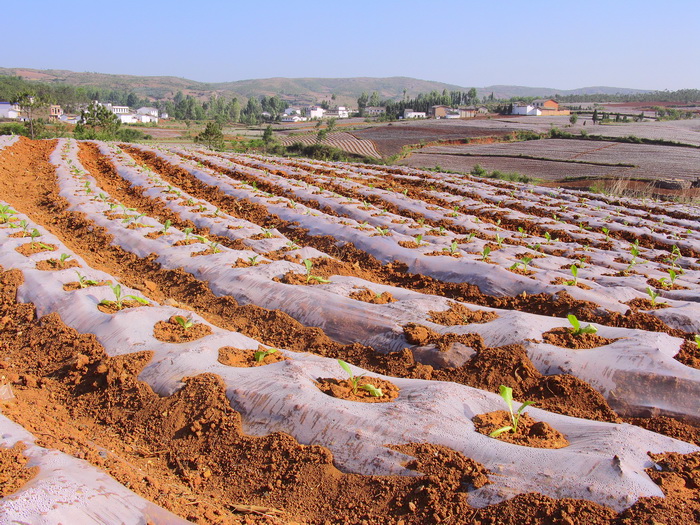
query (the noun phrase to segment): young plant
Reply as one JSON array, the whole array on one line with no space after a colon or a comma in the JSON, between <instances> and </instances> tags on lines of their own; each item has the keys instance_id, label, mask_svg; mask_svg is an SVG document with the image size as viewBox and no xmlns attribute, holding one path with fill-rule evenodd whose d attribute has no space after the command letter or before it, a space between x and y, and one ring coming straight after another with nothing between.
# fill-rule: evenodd
<instances>
[{"instance_id":1,"label":"young plant","mask_svg":"<svg viewBox=\"0 0 700 525\"><path fill-rule=\"evenodd\" d=\"M121 285L118 284L114 285L109 285L113 292L116 300L111 301L106 299L99 302L100 305L104 305L113 306L119 310L124 308L123 302L126 300L132 300L137 302L141 304L148 304L148 300L132 295L127 295L122 297Z\"/></svg>"},{"instance_id":2,"label":"young plant","mask_svg":"<svg viewBox=\"0 0 700 525\"><path fill-rule=\"evenodd\" d=\"M262 233L265 238L272 238L274 235L271 229L261 228Z\"/></svg>"},{"instance_id":3,"label":"young plant","mask_svg":"<svg viewBox=\"0 0 700 525\"><path fill-rule=\"evenodd\" d=\"M35 242L36 238L41 236L41 234L35 227L30 234L32 248L35 248Z\"/></svg>"},{"instance_id":4,"label":"young plant","mask_svg":"<svg viewBox=\"0 0 700 525\"><path fill-rule=\"evenodd\" d=\"M660 294L654 290L651 286L648 286L646 290L648 295L649 295L651 301L652 307L656 307L656 301Z\"/></svg>"},{"instance_id":5,"label":"young plant","mask_svg":"<svg viewBox=\"0 0 700 525\"><path fill-rule=\"evenodd\" d=\"M571 333L572 335L577 336L584 334L593 334L597 333L597 328L590 324L585 327L581 326L580 322L575 315L570 314L566 317L572 326Z\"/></svg>"},{"instance_id":6,"label":"young plant","mask_svg":"<svg viewBox=\"0 0 700 525\"><path fill-rule=\"evenodd\" d=\"M700 349L700 335L696 334L695 336L694 334L694 340L698 349Z\"/></svg>"},{"instance_id":7,"label":"young plant","mask_svg":"<svg viewBox=\"0 0 700 525\"><path fill-rule=\"evenodd\" d=\"M496 243L497 243L499 248L501 248L504 240L504 238L501 238L499 234L497 232L496 237Z\"/></svg>"},{"instance_id":8,"label":"young plant","mask_svg":"<svg viewBox=\"0 0 700 525\"><path fill-rule=\"evenodd\" d=\"M248 260L250 265L253 266L257 265L258 264L257 260L259 257L259 255L254 255L256 256L249 257Z\"/></svg>"},{"instance_id":9,"label":"young plant","mask_svg":"<svg viewBox=\"0 0 700 525\"><path fill-rule=\"evenodd\" d=\"M10 222L11 216L17 213L16 211L11 209L9 205L5 204L6 205L0 205L0 224L4 224Z\"/></svg>"},{"instance_id":10,"label":"young plant","mask_svg":"<svg viewBox=\"0 0 700 525\"><path fill-rule=\"evenodd\" d=\"M609 230L607 227L603 227L601 230L605 235L605 241L608 242L610 238L609 235Z\"/></svg>"},{"instance_id":11,"label":"young plant","mask_svg":"<svg viewBox=\"0 0 700 525\"><path fill-rule=\"evenodd\" d=\"M389 233L389 228L382 228L378 226L377 225L376 230L380 236L387 236Z\"/></svg>"},{"instance_id":12,"label":"young plant","mask_svg":"<svg viewBox=\"0 0 700 525\"><path fill-rule=\"evenodd\" d=\"M190 317L176 316L175 315L174 320L184 329L182 330L186 331L193 327L195 323L194 322Z\"/></svg>"},{"instance_id":13,"label":"young plant","mask_svg":"<svg viewBox=\"0 0 700 525\"><path fill-rule=\"evenodd\" d=\"M487 261L489 257L491 250L489 246L485 246L483 249L482 254L482 261Z\"/></svg>"},{"instance_id":14,"label":"young plant","mask_svg":"<svg viewBox=\"0 0 700 525\"><path fill-rule=\"evenodd\" d=\"M278 350L274 348L270 348L269 350L259 350L254 353L254 360L257 362L263 362L265 358L269 355L276 353Z\"/></svg>"},{"instance_id":15,"label":"young plant","mask_svg":"<svg viewBox=\"0 0 700 525\"><path fill-rule=\"evenodd\" d=\"M668 278L664 277L659 280L665 288L666 287L671 288L674 284L677 277L677 272L671 268L670 267L667 271L669 275L669 277Z\"/></svg>"},{"instance_id":16,"label":"young plant","mask_svg":"<svg viewBox=\"0 0 700 525\"><path fill-rule=\"evenodd\" d=\"M517 411L513 411L513 403L512 388L508 387L504 385L500 385L499 389L501 397L502 397L508 407L510 415L511 425L499 428L488 435L491 437L496 437L501 434L509 431L513 433L517 433L518 424L525 408L535 403L532 401L527 401L523 403Z\"/></svg>"},{"instance_id":17,"label":"young plant","mask_svg":"<svg viewBox=\"0 0 700 525\"><path fill-rule=\"evenodd\" d=\"M319 276L315 276L311 274L311 270L313 266L313 262L309 259L305 259L302 261L305 266L306 272L306 282L308 283L313 280L319 283L330 283L330 281Z\"/></svg>"},{"instance_id":18,"label":"young plant","mask_svg":"<svg viewBox=\"0 0 700 525\"><path fill-rule=\"evenodd\" d=\"M415 241L418 246L421 246L423 243L423 236L422 234L418 234L415 238Z\"/></svg>"},{"instance_id":19,"label":"young plant","mask_svg":"<svg viewBox=\"0 0 700 525\"><path fill-rule=\"evenodd\" d=\"M453 240L449 247L443 248L443 251L446 251L451 254L451 255L456 254L459 252L458 244L456 240Z\"/></svg>"},{"instance_id":20,"label":"young plant","mask_svg":"<svg viewBox=\"0 0 700 525\"><path fill-rule=\"evenodd\" d=\"M165 222L161 231L161 233L166 234L168 229L172 226L172 221L169 219L168 218Z\"/></svg>"},{"instance_id":21,"label":"young plant","mask_svg":"<svg viewBox=\"0 0 700 525\"><path fill-rule=\"evenodd\" d=\"M356 376L354 375L349 365L345 361L338 359L338 363L344 371L348 374L350 382L352 386L352 393L356 396L358 388L368 391L373 397L382 397L383 395L381 388L377 388L370 384L366 384L360 385L360 379L365 375L363 374Z\"/></svg>"},{"instance_id":22,"label":"young plant","mask_svg":"<svg viewBox=\"0 0 700 525\"><path fill-rule=\"evenodd\" d=\"M89 286L93 286L98 284L98 282L94 280L89 279L85 276L84 276L77 271L76 272L78 279L79 287L82 288L86 288Z\"/></svg>"},{"instance_id":23,"label":"young plant","mask_svg":"<svg viewBox=\"0 0 700 525\"><path fill-rule=\"evenodd\" d=\"M577 265L573 264L571 267L571 273L573 277L573 280L567 281L566 280L565 285L572 286L577 286L578 282L577 275L578 277L578 273L579 267L578 269Z\"/></svg>"},{"instance_id":24,"label":"young plant","mask_svg":"<svg viewBox=\"0 0 700 525\"><path fill-rule=\"evenodd\" d=\"M189 238L193 231L193 228L187 227L189 228L184 228L183 231L185 234L185 241L189 240Z\"/></svg>"},{"instance_id":25,"label":"young plant","mask_svg":"<svg viewBox=\"0 0 700 525\"><path fill-rule=\"evenodd\" d=\"M524 257L518 261L509 268L513 269L517 269L519 267L517 266L522 266L523 271L527 272L528 270L528 266L532 259L531 257Z\"/></svg>"},{"instance_id":26,"label":"young plant","mask_svg":"<svg viewBox=\"0 0 700 525\"><path fill-rule=\"evenodd\" d=\"M357 376L354 375L349 365L344 361L338 358L337 362L346 373L347 373L349 377L348 379L352 387L352 394L356 395L359 384L360 379L362 378L364 374Z\"/></svg>"}]
</instances>

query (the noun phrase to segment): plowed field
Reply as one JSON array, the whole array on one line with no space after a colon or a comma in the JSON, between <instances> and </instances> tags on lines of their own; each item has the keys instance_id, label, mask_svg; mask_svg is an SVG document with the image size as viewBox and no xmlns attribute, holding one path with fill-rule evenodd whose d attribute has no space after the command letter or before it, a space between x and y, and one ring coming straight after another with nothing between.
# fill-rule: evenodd
<instances>
[{"instance_id":1,"label":"plowed field","mask_svg":"<svg viewBox=\"0 0 700 525\"><path fill-rule=\"evenodd\" d=\"M383 167L92 142L0 139L0 523L119 523L584 524L700 523L700 236L697 207L588 194L395 167ZM491 432L513 424L504 387L512 388L514 410L531 400L515 427L490 436Z\"/></svg>"}]
</instances>

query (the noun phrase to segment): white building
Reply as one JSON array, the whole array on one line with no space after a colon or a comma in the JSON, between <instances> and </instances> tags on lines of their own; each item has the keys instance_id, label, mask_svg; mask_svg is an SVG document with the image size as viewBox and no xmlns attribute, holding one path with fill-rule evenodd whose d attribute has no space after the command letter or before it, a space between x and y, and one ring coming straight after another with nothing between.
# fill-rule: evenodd
<instances>
[{"instance_id":1,"label":"white building","mask_svg":"<svg viewBox=\"0 0 700 525\"><path fill-rule=\"evenodd\" d=\"M104 104L103 106L115 114L120 115L125 115L130 113L130 108L127 106L115 106L111 104L107 103L109 104Z\"/></svg>"},{"instance_id":2,"label":"white building","mask_svg":"<svg viewBox=\"0 0 700 525\"><path fill-rule=\"evenodd\" d=\"M0 102L0 118L13 119L18 119L21 113L19 104L13 104L9 102Z\"/></svg>"},{"instance_id":3,"label":"white building","mask_svg":"<svg viewBox=\"0 0 700 525\"><path fill-rule=\"evenodd\" d=\"M308 106L305 111L306 115L309 119L322 119L324 115L325 110L319 106Z\"/></svg>"},{"instance_id":4,"label":"white building","mask_svg":"<svg viewBox=\"0 0 700 525\"><path fill-rule=\"evenodd\" d=\"M520 104L514 104L513 109L511 114L517 115L540 116L542 113L540 109L532 105Z\"/></svg>"},{"instance_id":5,"label":"white building","mask_svg":"<svg viewBox=\"0 0 700 525\"><path fill-rule=\"evenodd\" d=\"M369 117L374 117L382 115L386 113L386 108L384 107L368 106L366 108L365 106L364 114Z\"/></svg>"},{"instance_id":6,"label":"white building","mask_svg":"<svg viewBox=\"0 0 700 525\"><path fill-rule=\"evenodd\" d=\"M414 111L411 109L405 109L404 111L403 118L406 119L413 119L426 118L426 113L424 112L418 112Z\"/></svg>"},{"instance_id":7,"label":"white building","mask_svg":"<svg viewBox=\"0 0 700 525\"><path fill-rule=\"evenodd\" d=\"M308 120L306 117L301 116L298 114L286 114L281 116L281 122L300 122Z\"/></svg>"},{"instance_id":8,"label":"white building","mask_svg":"<svg viewBox=\"0 0 700 525\"><path fill-rule=\"evenodd\" d=\"M158 109L153 107L141 107L135 112L139 115L149 115L153 117L159 117Z\"/></svg>"}]
</instances>

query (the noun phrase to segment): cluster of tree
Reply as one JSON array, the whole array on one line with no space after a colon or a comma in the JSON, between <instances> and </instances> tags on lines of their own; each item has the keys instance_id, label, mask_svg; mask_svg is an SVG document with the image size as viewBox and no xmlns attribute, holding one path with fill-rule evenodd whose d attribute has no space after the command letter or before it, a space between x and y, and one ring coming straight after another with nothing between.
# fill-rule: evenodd
<instances>
[{"instance_id":1,"label":"cluster of tree","mask_svg":"<svg viewBox=\"0 0 700 525\"><path fill-rule=\"evenodd\" d=\"M265 120L278 121L288 105L276 95L271 97L263 96L249 98L245 106L241 106L239 100L235 97L228 99L222 96L212 96L206 101L201 101L190 95L185 95L179 90L171 101L160 101L154 104L161 111L167 112L169 117L181 120L213 120L221 124L228 122L240 122L252 125L259 124Z\"/></svg>"},{"instance_id":2,"label":"cluster of tree","mask_svg":"<svg viewBox=\"0 0 700 525\"><path fill-rule=\"evenodd\" d=\"M667 102L688 104L698 102L700 102L700 89L682 89L674 91L654 91L646 93L605 95L606 94L582 95L555 95L551 97L560 102L570 102L574 103L579 102Z\"/></svg>"},{"instance_id":3,"label":"cluster of tree","mask_svg":"<svg viewBox=\"0 0 700 525\"><path fill-rule=\"evenodd\" d=\"M656 113L658 120L670 120L691 119L695 117L695 113L691 111L684 111L679 109L673 108L668 108L657 106L653 106L652 108Z\"/></svg>"},{"instance_id":4,"label":"cluster of tree","mask_svg":"<svg viewBox=\"0 0 700 525\"><path fill-rule=\"evenodd\" d=\"M12 101L24 93L29 93L48 104L59 104L67 112L73 112L95 100L116 105L125 105L131 107L138 107L152 105L149 100L141 98L129 90L121 90L71 86L66 84L52 84L29 81L13 76L0 76L0 101Z\"/></svg>"},{"instance_id":5,"label":"cluster of tree","mask_svg":"<svg viewBox=\"0 0 700 525\"><path fill-rule=\"evenodd\" d=\"M360 116L364 116L364 111L366 107L375 106L382 106L386 108L385 118L390 119L395 119L403 115L404 109L410 109L420 112L429 112L432 106L439 105L444 105L452 107L457 107L467 105L473 105L479 103L476 88L472 88L466 92L462 91L449 91L445 89L442 93L435 91L428 93L420 93L414 98L407 98L405 89L403 98L399 101L391 100L380 101L379 95L375 90L370 97L365 92L357 99ZM493 100L492 94L489 100Z\"/></svg>"}]
</instances>

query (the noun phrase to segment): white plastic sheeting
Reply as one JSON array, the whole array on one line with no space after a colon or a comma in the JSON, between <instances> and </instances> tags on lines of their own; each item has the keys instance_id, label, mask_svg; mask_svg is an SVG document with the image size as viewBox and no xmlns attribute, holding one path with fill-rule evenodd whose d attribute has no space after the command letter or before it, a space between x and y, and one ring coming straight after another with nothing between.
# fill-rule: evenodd
<instances>
[{"instance_id":1,"label":"white plastic sheeting","mask_svg":"<svg viewBox=\"0 0 700 525\"><path fill-rule=\"evenodd\" d=\"M190 523L130 491L104 472L84 461L58 451L43 448L35 444L34 436L4 416L0 415L0 447L9 448L22 441L27 447L23 453L29 460L26 467L38 467L38 473L15 493L0 499L0 523L11 524L53 525L60 524L102 525L106 524L143 525L150 523L154 525L182 525Z\"/></svg>"},{"instance_id":2,"label":"white plastic sheeting","mask_svg":"<svg viewBox=\"0 0 700 525\"><path fill-rule=\"evenodd\" d=\"M20 269L26 278L17 296L20 301L34 303L40 315L56 311L66 324L82 333L93 333L110 356L140 350L152 350L155 356L139 377L161 395L169 395L181 387L183 378L206 372L222 376L231 405L242 414L245 430L258 435L284 430L302 443L326 446L333 452L337 465L343 470L365 474L417 474L402 467L408 457L385 447L390 444L428 442L450 447L483 464L491 473L491 484L469 493L470 504L478 506L494 503L520 493L536 491L557 498L570 497L587 499L622 510L643 496L662 496L661 490L643 471L653 465L646 452L669 452L690 453L700 448L629 425L595 422L553 414L534 408L528 410L535 419L547 422L566 435L571 445L559 450L535 449L501 442L475 432L471 419L474 415L504 408L500 396L452 383L390 378L401 390L399 397L390 403L361 404L325 396L313 383L319 377L343 377L336 360L281 350L289 360L255 368L232 368L217 362L219 347L257 348L258 341L212 326L213 333L192 343L170 344L155 340L152 325L177 313L191 316L197 322L207 322L196 315L157 305L124 310L110 316L95 308L108 287L94 287L68 292L61 285L73 279L71 269L52 272L36 270L34 257L24 257L13 249L21 239L8 238L8 228L0 228L0 266ZM61 253L70 253L58 239L40 229L43 242L57 244ZM85 267L85 274L96 279L107 276ZM356 374L366 372L353 366ZM138 293L126 288L124 293Z\"/></svg>"},{"instance_id":3,"label":"white plastic sheeting","mask_svg":"<svg viewBox=\"0 0 700 525\"><path fill-rule=\"evenodd\" d=\"M541 339L543 333L555 327L568 326L568 321L514 311L497 311L499 318L484 325L446 327L430 323L428 311L448 309L450 302L442 298L376 284L355 278L334 276L330 284L307 286L288 285L272 280L290 271L305 273L301 265L286 261L243 268L230 267L240 258L246 259L251 253L221 248L221 253L191 258L190 253L203 250L205 245L172 246L173 242L184 237L174 229L169 236L151 240L144 236L143 228L129 230L121 220L112 220L101 214L108 206L102 201L91 196L101 188L95 186L89 195L83 190L84 179L96 183L88 174L73 176L55 159L62 194L76 210L83 212L114 235L114 243L142 257L156 252L158 262L169 268L182 268L208 283L214 294L232 296L241 303L282 310L307 326L319 326L330 337L342 343L360 342L385 352L411 348L419 361L439 366L461 366L469 353L455 351L453 356L433 348L417 348L405 340L402 327L411 322L420 322L439 332L480 333L489 347L520 343L526 347L529 357L541 372L546 374L569 373L586 381L602 393L613 407L627 415L646 415L651 408L661 413L700 419L700 406L694 400L700 398L700 371L686 366L673 359L683 340L654 332L600 327L601 336L620 339L596 350L570 350L532 341ZM399 302L383 305L371 305L348 297L355 287L393 293ZM219 217L221 230L225 230L226 220ZM657 384L658 388L649 389L649 384ZM490 310L470 305L473 309Z\"/></svg>"}]
</instances>

